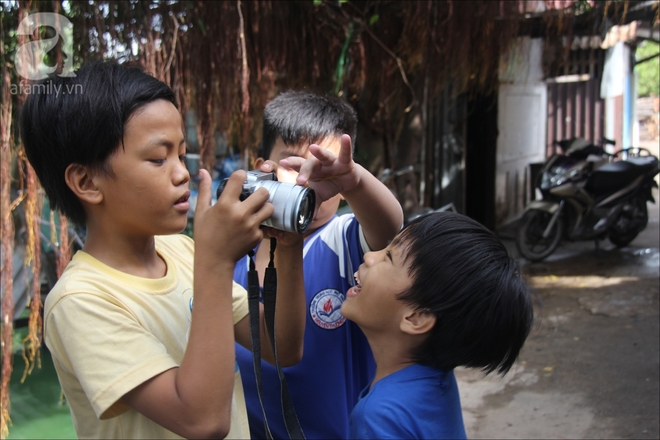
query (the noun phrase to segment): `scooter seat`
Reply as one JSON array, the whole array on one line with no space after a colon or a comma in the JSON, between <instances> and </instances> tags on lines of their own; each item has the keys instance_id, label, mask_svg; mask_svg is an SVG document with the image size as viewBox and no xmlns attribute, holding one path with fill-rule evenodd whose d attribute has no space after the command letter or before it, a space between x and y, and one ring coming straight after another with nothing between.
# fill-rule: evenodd
<instances>
[{"instance_id":1,"label":"scooter seat","mask_svg":"<svg viewBox=\"0 0 660 440\"><path fill-rule=\"evenodd\" d=\"M645 173L652 170L658 171L658 159L654 156L640 156L638 157L630 157L625 161L632 163L637 166L642 168Z\"/></svg>"},{"instance_id":2,"label":"scooter seat","mask_svg":"<svg viewBox=\"0 0 660 440\"><path fill-rule=\"evenodd\" d=\"M653 156L646 156L644 157L636 157L623 161L619 161L606 164L594 171L590 176L587 183L586 190L601 194L623 188L630 183L636 178L653 170L657 171L658 163L658 159Z\"/></svg>"}]
</instances>

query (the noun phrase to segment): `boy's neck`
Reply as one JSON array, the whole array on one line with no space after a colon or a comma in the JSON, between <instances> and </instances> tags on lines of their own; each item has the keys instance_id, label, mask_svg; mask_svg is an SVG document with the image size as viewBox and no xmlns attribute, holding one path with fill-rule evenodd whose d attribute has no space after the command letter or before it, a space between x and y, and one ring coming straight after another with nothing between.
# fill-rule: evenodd
<instances>
[{"instance_id":1,"label":"boy's neck","mask_svg":"<svg viewBox=\"0 0 660 440\"><path fill-rule=\"evenodd\" d=\"M269 263L270 255L270 238L264 238L260 244L255 254L254 260L259 279L259 285L263 287L263 280L265 269Z\"/></svg>"},{"instance_id":2,"label":"boy's neck","mask_svg":"<svg viewBox=\"0 0 660 440\"><path fill-rule=\"evenodd\" d=\"M106 265L122 272L139 277L155 279L165 277L167 270L167 265L157 253L155 247L155 237L149 237L119 237L97 232L92 228L88 228L87 234L83 250Z\"/></svg>"},{"instance_id":3,"label":"boy's neck","mask_svg":"<svg viewBox=\"0 0 660 440\"><path fill-rule=\"evenodd\" d=\"M414 364L411 355L412 340L406 335L401 334L394 336L391 334L375 334L369 335L365 332L375 360L376 366L376 372L373 380L369 386L372 386L381 379L413 364Z\"/></svg>"}]
</instances>

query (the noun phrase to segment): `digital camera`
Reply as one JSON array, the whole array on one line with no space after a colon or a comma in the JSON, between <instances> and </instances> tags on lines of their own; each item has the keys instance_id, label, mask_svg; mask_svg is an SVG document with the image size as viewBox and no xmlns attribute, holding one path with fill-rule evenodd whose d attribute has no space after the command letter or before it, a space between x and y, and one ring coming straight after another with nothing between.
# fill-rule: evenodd
<instances>
[{"instance_id":1,"label":"digital camera","mask_svg":"<svg viewBox=\"0 0 660 440\"><path fill-rule=\"evenodd\" d=\"M239 200L244 200L260 187L267 189L270 195L268 200L275 208L272 216L262 223L263 225L290 232L305 233L309 227L314 216L316 198L314 190L307 187L278 181L275 172L266 173L254 170L248 171ZM217 196L219 198L229 178L221 181L218 187Z\"/></svg>"}]
</instances>

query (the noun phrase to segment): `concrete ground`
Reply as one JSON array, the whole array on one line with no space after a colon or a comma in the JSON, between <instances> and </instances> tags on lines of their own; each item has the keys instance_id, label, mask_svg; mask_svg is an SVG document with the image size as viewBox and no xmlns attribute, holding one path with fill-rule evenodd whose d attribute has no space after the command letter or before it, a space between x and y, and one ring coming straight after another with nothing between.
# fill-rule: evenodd
<instances>
[{"instance_id":1,"label":"concrete ground","mask_svg":"<svg viewBox=\"0 0 660 440\"><path fill-rule=\"evenodd\" d=\"M659 204L648 203L650 220L647 227L629 246L619 249L607 241L602 242L597 253L593 241L566 243L545 261L532 264L521 258L521 265L539 298L538 319L514 368L503 378L496 376L483 377L479 371L457 370L467 433L470 438L544 439L561 438L660 438L659 342L659 293L660 289L659 228ZM504 240L513 255L518 256L513 240ZM659 193L655 189L654 194L657 202Z\"/></svg>"}]
</instances>

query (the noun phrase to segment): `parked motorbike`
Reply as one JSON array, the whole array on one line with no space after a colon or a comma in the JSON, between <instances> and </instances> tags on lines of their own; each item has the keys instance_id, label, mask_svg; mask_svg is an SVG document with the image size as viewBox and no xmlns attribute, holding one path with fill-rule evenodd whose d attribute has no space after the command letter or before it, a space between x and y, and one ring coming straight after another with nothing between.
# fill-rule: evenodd
<instances>
[{"instance_id":1,"label":"parked motorbike","mask_svg":"<svg viewBox=\"0 0 660 440\"><path fill-rule=\"evenodd\" d=\"M654 177L659 171L657 158L644 148L626 148L609 155L604 149L604 143L615 144L605 138L600 145L594 145L583 139L572 139L557 142L563 153L554 155L547 160L539 173L536 185L537 200L531 201L526 208L516 235L516 243L519 253L530 261L540 261L552 254L562 241L594 240L596 247L605 237L618 247L626 246L646 227L648 220L647 201L655 202L652 193L652 187L657 187Z\"/></svg>"}]
</instances>

